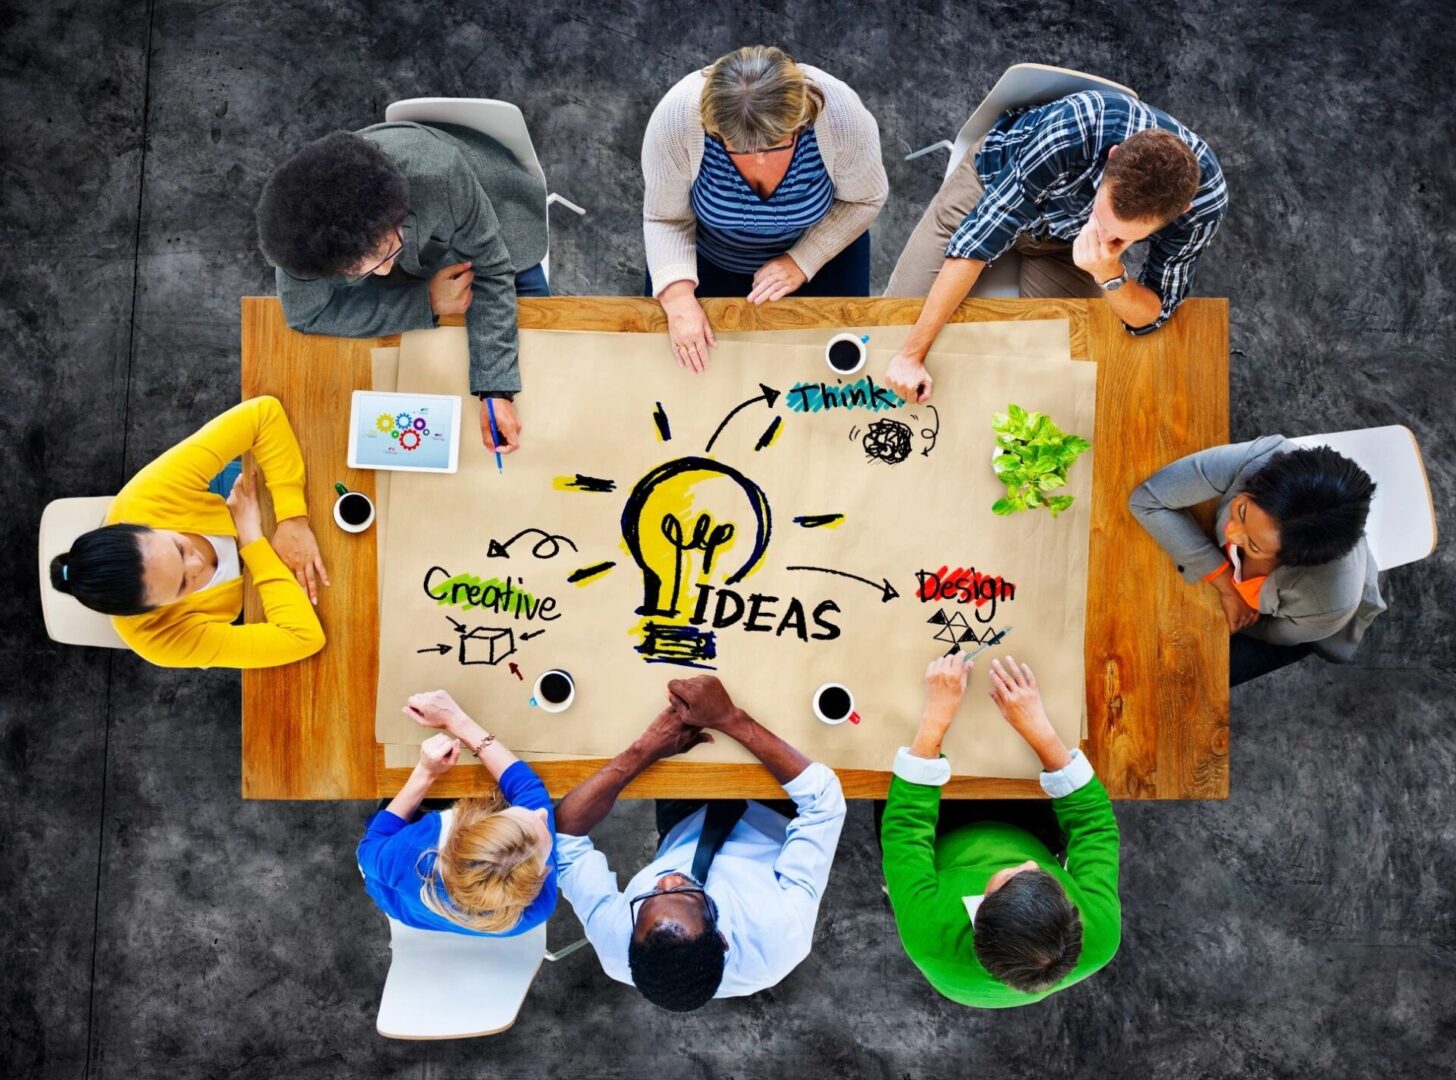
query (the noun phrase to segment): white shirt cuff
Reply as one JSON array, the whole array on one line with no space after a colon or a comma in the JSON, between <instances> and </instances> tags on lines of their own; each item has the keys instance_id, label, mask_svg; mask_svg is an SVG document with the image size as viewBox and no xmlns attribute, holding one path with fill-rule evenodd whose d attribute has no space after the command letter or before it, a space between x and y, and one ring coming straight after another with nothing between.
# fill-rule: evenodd
<instances>
[{"instance_id":1,"label":"white shirt cuff","mask_svg":"<svg viewBox=\"0 0 1456 1080\"><path fill-rule=\"evenodd\" d=\"M1095 774L1088 758L1078 749L1073 749L1070 755L1071 759L1066 767L1055 771L1043 771L1040 775L1040 781L1043 791L1052 799L1065 797L1080 789L1093 779Z\"/></svg>"},{"instance_id":2,"label":"white shirt cuff","mask_svg":"<svg viewBox=\"0 0 1456 1080\"><path fill-rule=\"evenodd\" d=\"M912 755L908 747L903 746L898 749L893 766L894 775L910 783L929 786L943 786L951 777L951 768L948 760L943 756L933 760Z\"/></svg>"}]
</instances>

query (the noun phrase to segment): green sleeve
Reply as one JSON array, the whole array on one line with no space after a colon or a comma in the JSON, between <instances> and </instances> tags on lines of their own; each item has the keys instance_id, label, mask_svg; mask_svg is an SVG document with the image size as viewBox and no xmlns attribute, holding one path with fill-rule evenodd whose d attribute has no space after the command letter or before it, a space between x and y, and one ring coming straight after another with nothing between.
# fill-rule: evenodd
<instances>
[{"instance_id":1,"label":"green sleeve","mask_svg":"<svg viewBox=\"0 0 1456 1080\"><path fill-rule=\"evenodd\" d=\"M938 889L938 873L936 868L934 845L940 798L940 787L911 783L895 775L891 781L881 829L884 874L893 908L901 921L916 907L930 902Z\"/></svg>"},{"instance_id":2,"label":"green sleeve","mask_svg":"<svg viewBox=\"0 0 1456 1080\"><path fill-rule=\"evenodd\" d=\"M1082 962L1092 969L1105 965L1115 953L1120 942L1121 910L1118 889L1120 834L1111 802L1101 781L1094 777L1072 794L1053 800L1053 806L1067 843L1067 871L1081 891L1084 944Z\"/></svg>"}]
</instances>

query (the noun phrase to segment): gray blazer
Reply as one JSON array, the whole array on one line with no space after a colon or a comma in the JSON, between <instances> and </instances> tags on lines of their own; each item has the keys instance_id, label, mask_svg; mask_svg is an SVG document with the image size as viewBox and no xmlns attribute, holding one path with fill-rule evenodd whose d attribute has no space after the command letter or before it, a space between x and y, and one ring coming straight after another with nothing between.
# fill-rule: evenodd
<instances>
[{"instance_id":1,"label":"gray blazer","mask_svg":"<svg viewBox=\"0 0 1456 1080\"><path fill-rule=\"evenodd\" d=\"M1349 662L1369 624L1387 608L1379 592L1377 564L1363 538L1354 549L1338 560L1316 567L1276 567L1261 588L1258 607L1262 617L1242 633L1282 646L1310 642L1325 659ZM1295 447L1277 434L1241 444L1221 446L1190 455L1159 470L1133 492L1128 503L1135 517L1176 563L1186 582L1198 583L1226 562L1225 551L1206 536L1186 508L1215 498L1219 499L1215 535L1222 537L1229 518L1229 503L1243 490L1246 480L1274 455Z\"/></svg>"},{"instance_id":2,"label":"gray blazer","mask_svg":"<svg viewBox=\"0 0 1456 1080\"><path fill-rule=\"evenodd\" d=\"M392 274L350 286L343 278L304 279L276 268L277 289L288 324L299 331L348 337L374 337L437 325L428 296L428 277L447 265L470 260L474 275L473 300L466 314L472 392L520 390L514 274L539 264L546 254L545 190L542 181L526 171L500 143L480 133L452 125L385 123L358 131L395 161L410 183L410 208L403 225L403 248Z\"/></svg>"}]
</instances>

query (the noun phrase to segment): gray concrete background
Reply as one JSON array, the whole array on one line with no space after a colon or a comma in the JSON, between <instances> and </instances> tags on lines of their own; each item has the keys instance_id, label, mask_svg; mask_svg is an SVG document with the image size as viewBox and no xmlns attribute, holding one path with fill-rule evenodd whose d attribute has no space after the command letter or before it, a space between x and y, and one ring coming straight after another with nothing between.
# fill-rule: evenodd
<instances>
[{"instance_id":1,"label":"gray concrete background","mask_svg":"<svg viewBox=\"0 0 1456 1080\"><path fill-rule=\"evenodd\" d=\"M592 212L553 216L553 283L558 293L636 293L641 283L639 134L655 100L681 74L740 43L773 42L849 81L879 119L893 195L873 233L878 284L938 183L942 157L902 162L904 152L953 133L1004 67L1029 59L1116 77L1194 127L1216 148L1229 178L1233 208L1194 292L1231 298L1233 437L1406 422L1421 435L1446 537L1456 532L1452 405L1456 138L1451 116L1456 19L1450 4L932 2L676 4L612 0L592 4L59 2L0 4L0 387L0 564L9 614L0 624L0 1073L11 1078L662 1077L1356 1077L1449 1075L1456 1065L1456 836L1451 548L1387 576L1390 608L1351 667L1309 662L1234 693L1228 802L1123 806L1125 940L1110 968L1038 1008L978 1014L936 998L902 954L879 886L868 805L853 805L810 959L775 990L682 1017L657 1011L603 976L589 952L542 971L513 1032L487 1041L418 1045L378 1039L372 1021L388 960L385 925L361 890L351 856L366 806L244 803L239 799L239 676L156 670L125 654L55 647L41 633L33 544L41 508L53 497L112 492L143 463L238 397L239 295L271 291L271 276L254 245L251 208L267 172L303 140L379 120L388 100L425 94L504 97L522 105L552 185ZM649 808L625 804L603 831L606 849L628 870L649 853ZM579 929L563 904L551 938L570 941Z\"/></svg>"}]
</instances>

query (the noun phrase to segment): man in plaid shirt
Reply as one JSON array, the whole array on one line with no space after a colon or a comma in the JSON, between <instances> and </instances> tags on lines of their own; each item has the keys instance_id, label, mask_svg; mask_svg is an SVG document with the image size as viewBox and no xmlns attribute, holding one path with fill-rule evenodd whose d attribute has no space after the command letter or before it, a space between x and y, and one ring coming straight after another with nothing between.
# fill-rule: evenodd
<instances>
[{"instance_id":1,"label":"man in plaid shirt","mask_svg":"<svg viewBox=\"0 0 1456 1080\"><path fill-rule=\"evenodd\" d=\"M887 368L886 383L909 402L928 401L934 383L923 362L938 333L989 263L1012 249L1021 256L1020 289L1022 296L1102 296L1133 334L1149 333L1164 324L1186 295L1199 257L1212 239L1227 208L1227 190L1218 161L1204 141L1166 113L1121 93L1087 90L1029 110L1006 112L950 175L921 220L895 267L886 296L927 296L914 330ZM1147 257L1135 281L1128 276L1122 260L1128 246L1147 240Z\"/></svg>"}]
</instances>

